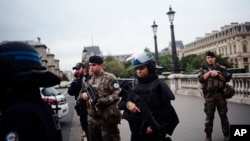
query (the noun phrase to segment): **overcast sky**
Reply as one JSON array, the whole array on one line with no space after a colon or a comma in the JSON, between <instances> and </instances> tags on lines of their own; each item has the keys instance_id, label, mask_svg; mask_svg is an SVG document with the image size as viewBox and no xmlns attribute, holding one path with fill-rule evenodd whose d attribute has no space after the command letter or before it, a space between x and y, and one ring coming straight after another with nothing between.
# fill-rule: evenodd
<instances>
[{"instance_id":1,"label":"overcast sky","mask_svg":"<svg viewBox=\"0 0 250 141\"><path fill-rule=\"evenodd\" d=\"M157 34L158 40L158 49L159 51L168 46L171 38L169 17L165 14L169 11L169 5L176 12L174 22L175 39L183 41L184 45L194 41L196 37L203 37L206 33L210 33L214 30L219 30L223 26L235 22L241 23L250 22L249 0L0 0L0 41L9 40L37 40L37 36L41 38L41 42L50 48L50 52L55 54L55 58L60 60L60 70L71 70L74 65L81 60L81 54L84 46L98 45L104 55L111 55L130 54L143 51L146 46L152 51L154 51L154 45L153 32L151 27L154 20L158 26L158 30Z\"/></svg>"}]
</instances>

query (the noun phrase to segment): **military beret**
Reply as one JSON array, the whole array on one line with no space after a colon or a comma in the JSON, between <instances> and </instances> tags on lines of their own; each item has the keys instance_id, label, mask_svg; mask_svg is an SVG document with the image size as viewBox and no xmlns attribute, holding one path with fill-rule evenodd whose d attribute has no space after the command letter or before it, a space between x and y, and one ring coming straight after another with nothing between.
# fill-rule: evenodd
<instances>
[{"instance_id":1,"label":"military beret","mask_svg":"<svg viewBox=\"0 0 250 141\"><path fill-rule=\"evenodd\" d=\"M210 51L207 51L206 54L206 56L216 57L214 53Z\"/></svg>"},{"instance_id":2,"label":"military beret","mask_svg":"<svg viewBox=\"0 0 250 141\"><path fill-rule=\"evenodd\" d=\"M89 59L89 63L91 63L102 64L103 62L103 58L99 56L91 56Z\"/></svg>"},{"instance_id":3,"label":"military beret","mask_svg":"<svg viewBox=\"0 0 250 141\"><path fill-rule=\"evenodd\" d=\"M82 63L78 63L71 69L75 70L73 69L79 69L80 67L85 68L87 67Z\"/></svg>"}]
</instances>

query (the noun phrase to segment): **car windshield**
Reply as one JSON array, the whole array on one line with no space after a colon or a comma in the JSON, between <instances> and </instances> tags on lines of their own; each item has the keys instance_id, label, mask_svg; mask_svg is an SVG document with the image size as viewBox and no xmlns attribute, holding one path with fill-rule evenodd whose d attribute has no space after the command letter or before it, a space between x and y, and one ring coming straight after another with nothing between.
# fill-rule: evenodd
<instances>
[{"instance_id":1,"label":"car windshield","mask_svg":"<svg viewBox=\"0 0 250 141\"><path fill-rule=\"evenodd\" d=\"M53 96L58 95L61 93L59 92L53 87L46 87L48 88L43 88L42 90L42 94L45 96Z\"/></svg>"}]
</instances>

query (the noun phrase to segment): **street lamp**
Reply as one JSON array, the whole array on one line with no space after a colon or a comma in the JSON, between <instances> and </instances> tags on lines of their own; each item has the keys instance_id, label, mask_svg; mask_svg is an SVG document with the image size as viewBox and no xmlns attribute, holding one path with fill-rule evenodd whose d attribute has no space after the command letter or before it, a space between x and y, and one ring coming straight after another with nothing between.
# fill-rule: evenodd
<instances>
[{"instance_id":1,"label":"street lamp","mask_svg":"<svg viewBox=\"0 0 250 141\"><path fill-rule=\"evenodd\" d=\"M172 54L172 58L173 68L172 72L175 73L180 73L179 59L178 58L176 50L176 45L174 33L174 27L173 23L175 11L172 11L172 9L170 5L169 12L165 13L169 16L169 20L171 24L170 26L171 30L171 38Z\"/></svg>"},{"instance_id":2,"label":"street lamp","mask_svg":"<svg viewBox=\"0 0 250 141\"><path fill-rule=\"evenodd\" d=\"M87 60L87 51L85 47L84 47L83 51L83 55L82 58L83 56L82 62L85 62L86 64Z\"/></svg>"},{"instance_id":3,"label":"street lamp","mask_svg":"<svg viewBox=\"0 0 250 141\"><path fill-rule=\"evenodd\" d=\"M159 65L158 51L157 42L157 38L156 34L158 25L154 22L156 21L154 21L152 26L151 26L153 30L154 36L155 52L156 64Z\"/></svg>"}]
</instances>

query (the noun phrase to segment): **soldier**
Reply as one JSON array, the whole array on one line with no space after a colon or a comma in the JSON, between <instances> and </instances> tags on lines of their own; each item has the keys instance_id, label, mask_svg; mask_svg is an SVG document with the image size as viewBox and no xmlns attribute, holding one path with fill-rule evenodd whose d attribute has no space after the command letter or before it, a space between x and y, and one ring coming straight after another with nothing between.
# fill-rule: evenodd
<instances>
[{"instance_id":1,"label":"soldier","mask_svg":"<svg viewBox=\"0 0 250 141\"><path fill-rule=\"evenodd\" d=\"M0 44L0 109L1 113L0 122L0 141L8 141L12 140L19 141L29 141L33 140L40 141L61 141L62 139L61 132L57 116L50 107L42 100L39 87L48 87L53 86L60 83L60 78L52 73L46 70L46 68L42 66L40 56L33 47L25 43L21 42L5 42Z\"/></svg>"},{"instance_id":2,"label":"soldier","mask_svg":"<svg viewBox=\"0 0 250 141\"><path fill-rule=\"evenodd\" d=\"M118 124L119 124L121 119L121 115L120 111L117 106L119 100L119 96L118 95L120 91L119 83L114 75L103 70L103 59L99 56L91 56L89 59L89 68L92 75L88 83L90 85L95 89L97 97L98 96L99 97L96 104L92 104L92 102L90 98L86 92L82 93L81 96L82 99L89 101L87 104L88 116L89 138L90 141L120 141L120 132L118 128Z\"/></svg>"},{"instance_id":3,"label":"soldier","mask_svg":"<svg viewBox=\"0 0 250 141\"><path fill-rule=\"evenodd\" d=\"M231 78L231 74L227 72L226 72L225 68L221 66L216 63L216 57L214 53L209 51L207 52L206 53L206 60L202 65L200 69L199 80L199 81L202 85L202 88L205 100L204 109L205 114L206 112L205 130L204 130L206 134L206 141L211 141L212 139L213 124L214 116L216 108L217 108L221 120L222 130L224 135L224 139L225 141L229 141L230 136L229 135L229 121L227 115L228 108L227 107L227 102L223 91L226 85L226 82L229 82Z\"/></svg>"},{"instance_id":4,"label":"soldier","mask_svg":"<svg viewBox=\"0 0 250 141\"><path fill-rule=\"evenodd\" d=\"M78 63L71 69L75 70L73 77L73 80L69 88L68 89L68 94L72 96L75 96L76 103L75 108L76 111L78 116L80 117L80 121L82 129L85 133L82 134L82 138L83 136L84 138L85 134L88 140L88 127L87 116L87 112L86 101L82 100L78 100L79 94L80 94L82 89L84 89L85 85L84 87L83 81L89 76L86 73L86 68L85 64L81 63Z\"/></svg>"}]
</instances>

